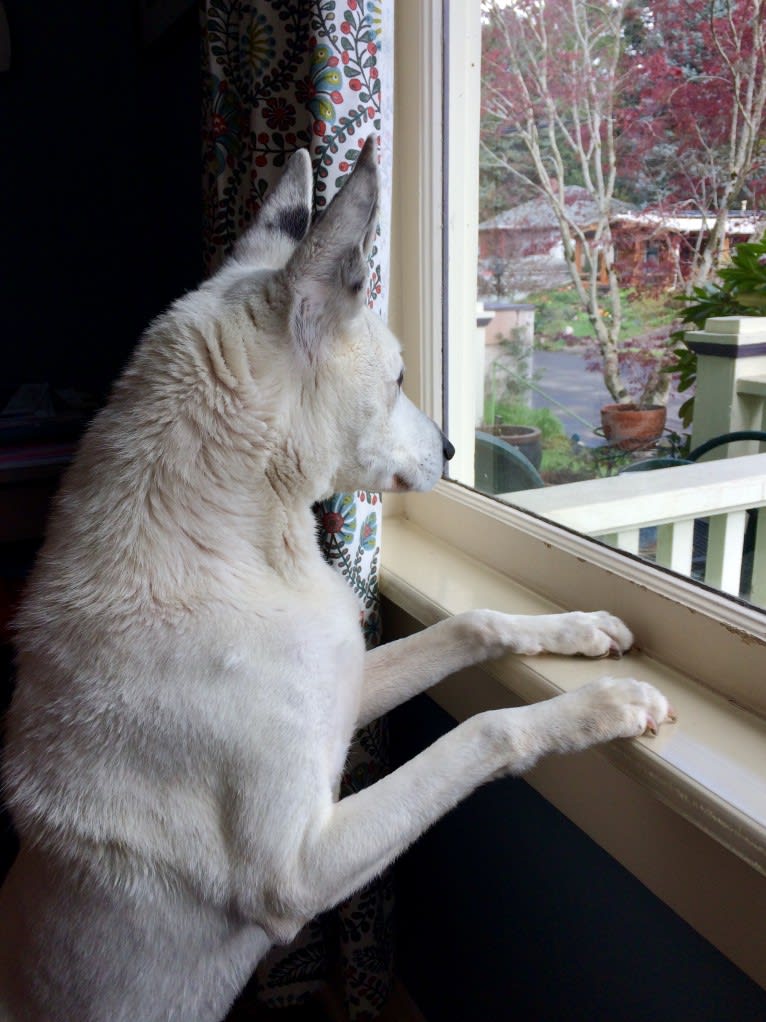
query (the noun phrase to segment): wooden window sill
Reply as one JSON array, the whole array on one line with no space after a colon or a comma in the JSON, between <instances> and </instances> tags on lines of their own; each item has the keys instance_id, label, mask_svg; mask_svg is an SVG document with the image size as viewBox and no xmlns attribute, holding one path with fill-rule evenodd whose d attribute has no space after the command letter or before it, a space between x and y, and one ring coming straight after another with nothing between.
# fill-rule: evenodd
<instances>
[{"instance_id":1,"label":"wooden window sill","mask_svg":"<svg viewBox=\"0 0 766 1022\"><path fill-rule=\"evenodd\" d=\"M677 725L662 728L659 737L612 743L578 756L546 761L528 777L531 783L755 979L766 987L766 939L758 922L766 911L766 721L639 650L618 661L594 662L579 658L507 656L447 680L432 691L433 698L458 720L490 707L539 700L573 688L601 674L631 675L661 687L680 714ZM547 613L559 607L403 518L386 517L380 590L394 611L392 629L408 627L395 618L399 611L422 626L469 608L486 606L512 613Z\"/></svg>"}]
</instances>

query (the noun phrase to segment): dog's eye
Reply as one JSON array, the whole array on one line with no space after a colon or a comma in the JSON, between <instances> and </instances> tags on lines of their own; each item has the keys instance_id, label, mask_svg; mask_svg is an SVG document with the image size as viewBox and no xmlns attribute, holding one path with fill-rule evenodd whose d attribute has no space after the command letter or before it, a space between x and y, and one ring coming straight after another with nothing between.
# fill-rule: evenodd
<instances>
[{"instance_id":1,"label":"dog's eye","mask_svg":"<svg viewBox=\"0 0 766 1022\"><path fill-rule=\"evenodd\" d=\"M404 369L402 369L400 373L396 382L397 382L397 386L400 390L402 386L404 378Z\"/></svg>"}]
</instances>

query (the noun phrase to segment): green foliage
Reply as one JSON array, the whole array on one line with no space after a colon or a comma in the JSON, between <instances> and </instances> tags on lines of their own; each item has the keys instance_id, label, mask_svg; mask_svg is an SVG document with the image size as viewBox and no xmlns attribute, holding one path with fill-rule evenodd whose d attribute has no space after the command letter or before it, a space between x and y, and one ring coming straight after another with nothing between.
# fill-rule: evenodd
<instances>
[{"instance_id":1,"label":"green foliage","mask_svg":"<svg viewBox=\"0 0 766 1022\"><path fill-rule=\"evenodd\" d=\"M563 425L556 415L548 408L533 409L520 402L508 402L494 406L495 416L493 423L537 427L541 432L543 452L540 470L545 479L553 473L566 473L568 478L588 478L592 476L592 467L586 454L575 451L571 441L565 432ZM489 398L485 404L485 410L489 415L491 402Z\"/></svg>"},{"instance_id":2,"label":"green foliage","mask_svg":"<svg viewBox=\"0 0 766 1022\"><path fill-rule=\"evenodd\" d=\"M759 315L766 314L766 238L759 242L741 244L736 247L730 265L721 269L719 273L723 286L723 291L728 293L738 306L746 310L742 315Z\"/></svg>"},{"instance_id":3,"label":"green foliage","mask_svg":"<svg viewBox=\"0 0 766 1022\"><path fill-rule=\"evenodd\" d=\"M567 436L561 435L553 437L549 443L544 446L540 470L543 477L551 484L592 478L594 473L592 457L587 449L578 450Z\"/></svg>"},{"instance_id":4,"label":"green foliage","mask_svg":"<svg viewBox=\"0 0 766 1022\"><path fill-rule=\"evenodd\" d=\"M539 374L531 372L530 361L532 353L530 341L526 337L523 328L515 328L506 336L498 335L501 353L493 362L485 381L485 421L491 423L496 421L497 406L517 403L529 391L529 383L539 378Z\"/></svg>"},{"instance_id":5,"label":"green foliage","mask_svg":"<svg viewBox=\"0 0 766 1022\"><path fill-rule=\"evenodd\" d=\"M685 327L701 330L708 319L726 316L766 316L766 238L758 242L739 244L734 251L730 264L719 271L719 282L693 288L691 294L677 299L685 305L679 317ZM663 371L679 375L678 391L683 393L692 388L696 381L697 356L685 345L683 328L670 335L675 345L673 362ZM693 395L680 406L679 414L685 428L689 428L693 420L694 400Z\"/></svg>"},{"instance_id":6,"label":"green foliage","mask_svg":"<svg viewBox=\"0 0 766 1022\"><path fill-rule=\"evenodd\" d=\"M549 408L531 408L520 402L504 402L494 405L494 420L485 419L493 425L511 425L532 426L540 429L544 444L555 436L565 436L564 427L556 415ZM489 399L485 403L485 414L489 412L491 403Z\"/></svg>"},{"instance_id":7,"label":"green foliage","mask_svg":"<svg viewBox=\"0 0 766 1022\"><path fill-rule=\"evenodd\" d=\"M608 450L608 458L603 457L604 449L579 446L568 436L560 419L548 408L531 408L520 402L512 401L494 405L494 424L528 426L540 428L543 448L540 472L548 485L614 475L624 466L631 463L632 455L615 449ZM490 422L491 400L485 402L485 421Z\"/></svg>"},{"instance_id":8,"label":"green foliage","mask_svg":"<svg viewBox=\"0 0 766 1022\"><path fill-rule=\"evenodd\" d=\"M678 330L671 334L671 342L676 344L672 354L672 360L662 371L677 375L677 393L684 393L693 388L696 382L697 360L696 354L689 349L684 342L684 330ZM678 414L684 428L688 430L691 426L694 412L694 396L690 395L679 407Z\"/></svg>"}]
</instances>

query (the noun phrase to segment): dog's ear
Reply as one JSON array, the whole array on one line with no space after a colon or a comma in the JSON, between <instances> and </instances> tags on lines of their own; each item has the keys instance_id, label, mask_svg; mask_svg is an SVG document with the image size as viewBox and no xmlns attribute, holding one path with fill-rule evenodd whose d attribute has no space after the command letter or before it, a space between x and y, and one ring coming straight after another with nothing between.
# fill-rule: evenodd
<instances>
[{"instance_id":1,"label":"dog's ear","mask_svg":"<svg viewBox=\"0 0 766 1022\"><path fill-rule=\"evenodd\" d=\"M291 157L279 182L267 197L254 223L237 241L231 257L249 266L277 268L284 266L298 245L305 237L310 225L313 181L311 163L308 150L297 150Z\"/></svg>"},{"instance_id":2,"label":"dog's ear","mask_svg":"<svg viewBox=\"0 0 766 1022\"><path fill-rule=\"evenodd\" d=\"M368 258L377 229L379 192L377 164L377 142L375 136L369 136L346 183L322 215L316 219L308 235L294 253L285 269L293 299L291 329L296 340L311 360L315 357L324 338L332 335L339 325L356 313L365 300L365 287L369 277Z\"/></svg>"}]
</instances>

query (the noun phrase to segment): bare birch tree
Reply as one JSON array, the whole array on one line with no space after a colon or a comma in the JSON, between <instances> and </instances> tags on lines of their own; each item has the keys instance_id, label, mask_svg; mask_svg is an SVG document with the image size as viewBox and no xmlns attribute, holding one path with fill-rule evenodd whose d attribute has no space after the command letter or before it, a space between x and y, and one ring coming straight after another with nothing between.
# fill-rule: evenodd
<instances>
[{"instance_id":1,"label":"bare birch tree","mask_svg":"<svg viewBox=\"0 0 766 1022\"><path fill-rule=\"evenodd\" d=\"M619 84L623 16L627 0L587 4L579 0L520 0L515 4L486 3L487 32L484 58L483 109L495 122L498 130L510 130L521 140L530 160L524 166L509 159L483 136L484 158L523 180L547 200L558 222L570 278L592 326L602 359L604 383L616 402L631 399L619 370L619 344L622 322L622 304L611 226L617 163L615 140L615 105ZM597 215L589 230L570 215L565 192L574 171L593 200ZM668 381L657 381L657 393L643 395L650 403L666 396ZM586 256L578 266L577 248ZM606 291L599 285L605 276Z\"/></svg>"}]
</instances>

